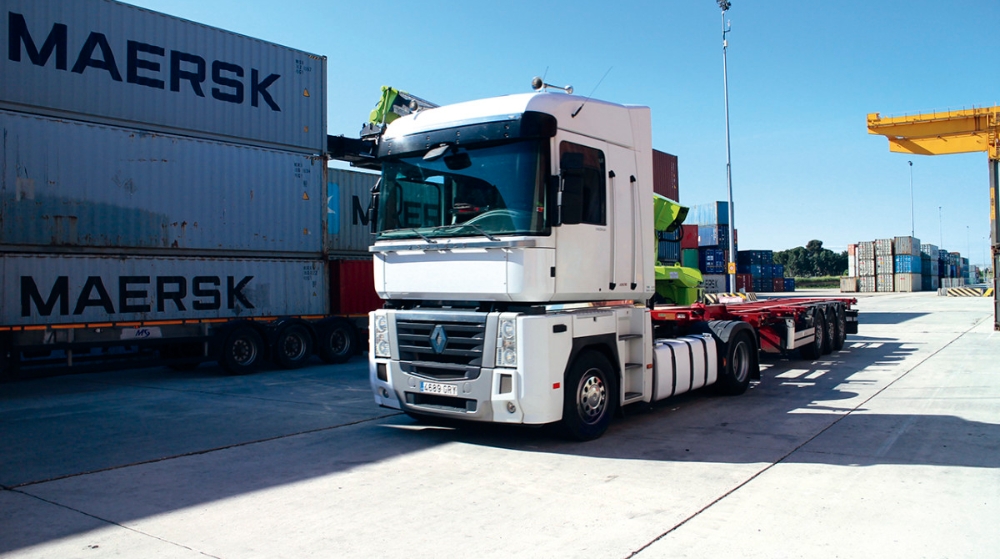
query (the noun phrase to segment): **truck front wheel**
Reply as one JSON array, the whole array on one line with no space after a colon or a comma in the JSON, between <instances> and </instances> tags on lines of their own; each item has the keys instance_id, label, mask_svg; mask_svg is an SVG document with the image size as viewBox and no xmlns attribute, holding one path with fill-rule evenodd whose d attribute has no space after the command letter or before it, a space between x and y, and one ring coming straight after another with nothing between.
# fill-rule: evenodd
<instances>
[{"instance_id":1,"label":"truck front wheel","mask_svg":"<svg viewBox=\"0 0 1000 559\"><path fill-rule=\"evenodd\" d=\"M618 397L614 371L608 359L602 353L592 350L585 350L574 361L565 377L562 425L567 436L578 441L586 441L598 438L607 430L617 406Z\"/></svg>"}]
</instances>

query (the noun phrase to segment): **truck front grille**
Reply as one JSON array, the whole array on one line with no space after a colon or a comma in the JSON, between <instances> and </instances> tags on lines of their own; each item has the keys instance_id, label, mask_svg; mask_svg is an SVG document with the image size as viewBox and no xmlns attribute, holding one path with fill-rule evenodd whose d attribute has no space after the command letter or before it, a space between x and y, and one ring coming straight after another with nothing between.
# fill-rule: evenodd
<instances>
[{"instance_id":1,"label":"truck front grille","mask_svg":"<svg viewBox=\"0 0 1000 559\"><path fill-rule=\"evenodd\" d=\"M462 367L481 367L486 326L486 316L476 317L477 322L452 322L407 320L400 317L396 320L397 339L400 356L400 360L424 364L435 364L459 366L450 368L453 374ZM437 333L435 329L439 325L443 334L436 343L432 339Z\"/></svg>"}]
</instances>

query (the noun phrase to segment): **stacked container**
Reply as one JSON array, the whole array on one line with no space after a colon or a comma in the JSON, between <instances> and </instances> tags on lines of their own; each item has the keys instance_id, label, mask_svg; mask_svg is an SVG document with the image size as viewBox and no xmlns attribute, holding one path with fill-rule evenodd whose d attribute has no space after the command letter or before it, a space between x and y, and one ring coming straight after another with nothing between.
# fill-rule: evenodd
<instances>
[{"instance_id":1,"label":"stacked container","mask_svg":"<svg viewBox=\"0 0 1000 559\"><path fill-rule=\"evenodd\" d=\"M876 243L871 241L857 243L857 291L869 293L876 291Z\"/></svg>"},{"instance_id":2,"label":"stacked container","mask_svg":"<svg viewBox=\"0 0 1000 559\"><path fill-rule=\"evenodd\" d=\"M784 276L784 266L773 262L773 250L751 250L737 252L737 271L741 274L748 274L750 278L750 283L753 292L781 292L794 290L794 282L790 283L786 282Z\"/></svg>"},{"instance_id":3,"label":"stacked container","mask_svg":"<svg viewBox=\"0 0 1000 559\"><path fill-rule=\"evenodd\" d=\"M935 291L939 288L940 274L939 248L935 245L931 244L921 244L921 262L922 290L927 291Z\"/></svg>"},{"instance_id":4,"label":"stacked container","mask_svg":"<svg viewBox=\"0 0 1000 559\"><path fill-rule=\"evenodd\" d=\"M895 237L893 244L894 252L894 272L893 290L897 292L909 292L920 291L922 287L920 256L920 240L910 236Z\"/></svg>"},{"instance_id":5,"label":"stacked container","mask_svg":"<svg viewBox=\"0 0 1000 559\"><path fill-rule=\"evenodd\" d=\"M729 224L729 207L727 202L720 201L693 206L689 212L687 221L693 226L697 226L698 267L703 273L706 293L731 292L727 273L729 238L731 231ZM733 230L734 244L737 239ZM682 255L684 261L690 257Z\"/></svg>"}]
</instances>

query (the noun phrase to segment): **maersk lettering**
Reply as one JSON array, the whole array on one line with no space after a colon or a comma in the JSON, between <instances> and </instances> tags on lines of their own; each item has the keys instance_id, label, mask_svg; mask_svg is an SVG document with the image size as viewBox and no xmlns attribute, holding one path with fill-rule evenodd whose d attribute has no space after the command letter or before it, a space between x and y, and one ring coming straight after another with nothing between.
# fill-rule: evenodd
<instances>
[{"instance_id":1,"label":"maersk lettering","mask_svg":"<svg viewBox=\"0 0 1000 559\"><path fill-rule=\"evenodd\" d=\"M75 304L71 315L82 315L89 307L95 307L110 315L117 313L148 313L152 309L150 287L155 286L154 298L157 313L172 311L188 311L188 303L194 311L220 310L222 305L221 276L197 276L189 280L182 276L121 276L117 278L117 312L114 299L100 276L88 276L78 291L72 291L68 275L57 277L47 295L43 296L38 284L32 276L21 276L21 317L30 317L34 308L38 316L50 316L55 312L60 316L70 316L70 301L75 295ZM255 308L243 291L255 276L245 276L240 279L233 276L226 276L227 308L231 310L239 306L245 309ZM193 299L189 299L187 291L190 283Z\"/></svg>"},{"instance_id":2,"label":"maersk lettering","mask_svg":"<svg viewBox=\"0 0 1000 559\"><path fill-rule=\"evenodd\" d=\"M208 71L209 65L205 57L177 50L168 50L161 46L133 40L126 40L125 83L184 94L189 93L206 98L205 85L211 79L211 98L225 103L242 104L246 101L247 84L242 80L249 74L249 94L251 107L261 107L261 102L275 112L282 111L268 88L281 78L280 74L263 74L258 68L250 68L249 72L241 65L215 59L211 63L211 76ZM66 24L54 23L40 48L29 32L28 25L22 14L8 12L8 60L22 63L22 51L33 66L46 67L54 56L54 69L67 71L69 29ZM90 32L80 49L70 72L80 74L97 71L104 71L112 81L123 82L112 44L104 33Z\"/></svg>"}]
</instances>

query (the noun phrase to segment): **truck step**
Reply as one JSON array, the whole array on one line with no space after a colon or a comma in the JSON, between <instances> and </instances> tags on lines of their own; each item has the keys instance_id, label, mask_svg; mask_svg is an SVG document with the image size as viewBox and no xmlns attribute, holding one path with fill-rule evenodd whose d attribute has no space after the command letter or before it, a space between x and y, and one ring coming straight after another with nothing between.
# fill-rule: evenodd
<instances>
[{"instance_id":1,"label":"truck step","mask_svg":"<svg viewBox=\"0 0 1000 559\"><path fill-rule=\"evenodd\" d=\"M643 364L641 363L625 363L625 367L626 369L637 368L642 368Z\"/></svg>"},{"instance_id":2,"label":"truck step","mask_svg":"<svg viewBox=\"0 0 1000 559\"><path fill-rule=\"evenodd\" d=\"M641 338L644 336L641 334L622 334L624 335L619 335L618 340L620 341L624 341Z\"/></svg>"},{"instance_id":3,"label":"truck step","mask_svg":"<svg viewBox=\"0 0 1000 559\"><path fill-rule=\"evenodd\" d=\"M638 392L626 392L625 395L625 401L627 404L630 400L634 400L639 399L642 397L642 393Z\"/></svg>"}]
</instances>

